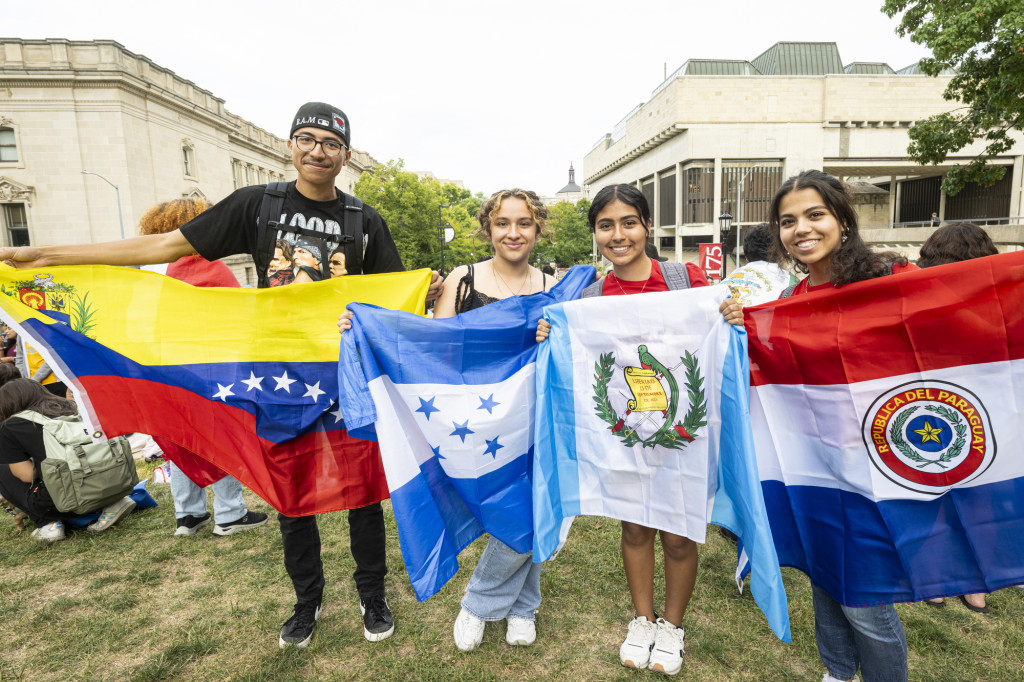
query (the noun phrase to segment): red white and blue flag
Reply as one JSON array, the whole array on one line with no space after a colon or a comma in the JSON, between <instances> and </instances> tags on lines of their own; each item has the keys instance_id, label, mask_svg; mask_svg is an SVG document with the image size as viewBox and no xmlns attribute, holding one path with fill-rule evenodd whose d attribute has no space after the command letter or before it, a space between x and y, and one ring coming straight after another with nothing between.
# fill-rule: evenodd
<instances>
[{"instance_id":1,"label":"red white and blue flag","mask_svg":"<svg viewBox=\"0 0 1024 682\"><path fill-rule=\"evenodd\" d=\"M858 606L988 591L1024 582L1024 251L891 276L766 304L746 311L751 369L751 418L761 481L780 564L798 567L842 604Z\"/></svg>"}]
</instances>

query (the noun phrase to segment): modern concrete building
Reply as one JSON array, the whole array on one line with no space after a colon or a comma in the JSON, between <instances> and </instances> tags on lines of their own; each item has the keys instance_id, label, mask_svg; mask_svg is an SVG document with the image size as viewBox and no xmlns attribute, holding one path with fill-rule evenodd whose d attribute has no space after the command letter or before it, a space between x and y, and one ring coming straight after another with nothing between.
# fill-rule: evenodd
<instances>
[{"instance_id":1,"label":"modern concrete building","mask_svg":"<svg viewBox=\"0 0 1024 682\"><path fill-rule=\"evenodd\" d=\"M115 240L125 236L135 236L139 219L153 204L184 196L202 196L214 203L238 187L295 178L286 141L227 111L221 98L113 41L27 40L0 37L0 242L4 245L48 245ZM368 154L354 150L352 162L338 179L338 186L348 192L361 173L376 164ZM255 272L247 256L228 259L242 284L256 284Z\"/></svg>"},{"instance_id":2,"label":"modern concrete building","mask_svg":"<svg viewBox=\"0 0 1024 682\"><path fill-rule=\"evenodd\" d=\"M593 193L609 183L633 183L645 193L654 213L655 241L662 253L677 261L695 260L698 242L720 241L718 216L727 212L743 228L765 220L772 195L784 179L804 169L820 169L849 181L860 181L857 199L861 222L868 229L927 222L934 210L944 219L992 219L1024 215L1022 160L1024 141L1017 131L1015 149L993 161L1008 168L1004 179L991 188L969 186L953 198L939 191L942 177L950 165L971 160L984 146L972 145L941 166L921 166L907 159L908 129L912 122L957 106L941 97L950 77L919 75L914 64L897 72L884 63L853 63L843 66L835 43L779 43L752 60L689 60L654 90L649 100L636 106L593 146L584 159L584 184ZM736 253L734 228L731 252Z\"/></svg>"}]
</instances>

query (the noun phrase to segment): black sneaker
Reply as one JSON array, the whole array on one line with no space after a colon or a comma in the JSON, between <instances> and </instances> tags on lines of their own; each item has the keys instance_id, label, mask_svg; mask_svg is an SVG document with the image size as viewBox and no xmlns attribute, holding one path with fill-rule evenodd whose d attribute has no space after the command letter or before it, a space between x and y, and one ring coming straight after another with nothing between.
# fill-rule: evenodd
<instances>
[{"instance_id":1,"label":"black sneaker","mask_svg":"<svg viewBox=\"0 0 1024 682\"><path fill-rule=\"evenodd\" d=\"M295 605L293 614L284 624L281 631L279 641L279 648L285 648L291 645L302 649L310 643L316 623L321 612L321 606L320 601L314 602L300 602Z\"/></svg>"},{"instance_id":2,"label":"black sneaker","mask_svg":"<svg viewBox=\"0 0 1024 682\"><path fill-rule=\"evenodd\" d=\"M245 515L238 520L228 523L215 525L213 533L219 536L226 536L244 530L259 527L265 525L268 520L267 514L257 512L247 511Z\"/></svg>"},{"instance_id":3,"label":"black sneaker","mask_svg":"<svg viewBox=\"0 0 1024 682\"><path fill-rule=\"evenodd\" d=\"M210 513L204 513L202 516L195 516L189 515L177 519L176 525L175 536L190 536L195 534L198 530L206 525L211 521L211 517Z\"/></svg>"},{"instance_id":4,"label":"black sneaker","mask_svg":"<svg viewBox=\"0 0 1024 682\"><path fill-rule=\"evenodd\" d=\"M360 608L363 616L364 628L364 637L371 642L379 641L387 638L394 633L394 621L389 607L383 594L378 594L370 597L360 603Z\"/></svg>"}]
</instances>

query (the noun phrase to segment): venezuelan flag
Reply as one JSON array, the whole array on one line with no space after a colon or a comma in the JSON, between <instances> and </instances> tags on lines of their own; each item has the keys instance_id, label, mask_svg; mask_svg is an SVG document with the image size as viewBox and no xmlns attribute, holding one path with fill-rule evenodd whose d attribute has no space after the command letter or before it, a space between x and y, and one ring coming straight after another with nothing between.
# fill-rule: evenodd
<instances>
[{"instance_id":1,"label":"venezuelan flag","mask_svg":"<svg viewBox=\"0 0 1024 682\"><path fill-rule=\"evenodd\" d=\"M422 311L431 274L426 270L380 275L352 276L270 289L198 288L157 273L105 266L63 266L29 271L0 265L0 315L37 348L57 374L73 389L81 412L100 439L137 431L163 437L211 462L236 478L281 512L293 516L361 507L389 497L377 443L349 437L338 402L337 364L340 342L335 320L348 303L357 301L410 312Z\"/></svg>"}]
</instances>

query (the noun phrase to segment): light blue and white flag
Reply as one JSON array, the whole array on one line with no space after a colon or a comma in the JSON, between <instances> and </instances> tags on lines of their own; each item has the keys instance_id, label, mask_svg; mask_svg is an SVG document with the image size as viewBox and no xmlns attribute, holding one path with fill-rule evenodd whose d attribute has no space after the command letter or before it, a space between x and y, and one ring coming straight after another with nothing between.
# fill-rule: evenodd
<instances>
[{"instance_id":1,"label":"light blue and white flag","mask_svg":"<svg viewBox=\"0 0 1024 682\"><path fill-rule=\"evenodd\" d=\"M599 297L548 307L543 313L552 326L548 341L541 344L536 375L538 392L534 469L535 562L549 559L563 543L574 515L598 515L636 523L704 542L707 522L716 523L735 531L753 565L751 591L777 637L790 642L787 602L761 490L749 422L749 375L745 332L724 322L718 308L728 291L714 287L623 297Z\"/></svg>"},{"instance_id":2,"label":"light blue and white flag","mask_svg":"<svg viewBox=\"0 0 1024 682\"><path fill-rule=\"evenodd\" d=\"M353 327L343 335L339 367L340 407L350 434L358 436L372 424L376 430L407 571L418 599L425 600L438 591L458 570L457 553L485 531L521 553L532 551L533 544L530 468L532 463L535 396L536 327L544 306L576 298L594 278L594 268L577 266L549 292L506 299L452 318L435 320L364 305L352 304Z\"/></svg>"}]
</instances>

